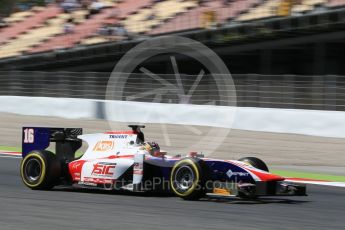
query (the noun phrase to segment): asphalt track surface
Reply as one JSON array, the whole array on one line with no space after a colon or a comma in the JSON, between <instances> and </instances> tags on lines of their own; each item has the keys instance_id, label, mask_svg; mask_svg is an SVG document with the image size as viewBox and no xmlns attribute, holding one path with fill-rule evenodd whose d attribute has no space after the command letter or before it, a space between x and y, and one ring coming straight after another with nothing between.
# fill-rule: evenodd
<instances>
[{"instance_id":1,"label":"asphalt track surface","mask_svg":"<svg viewBox=\"0 0 345 230\"><path fill-rule=\"evenodd\" d=\"M345 211L345 188L309 186L308 197L269 197L256 201L233 200L229 201L210 200L194 201L184 201L176 197L157 197L144 195L122 194L62 189L56 189L52 191L31 191L23 185L19 176L19 169L20 159L0 158L0 230L67 229L123 229L127 230L142 229L224 229L228 230L249 229L344 229L345 221L344 217Z\"/></svg>"}]
</instances>

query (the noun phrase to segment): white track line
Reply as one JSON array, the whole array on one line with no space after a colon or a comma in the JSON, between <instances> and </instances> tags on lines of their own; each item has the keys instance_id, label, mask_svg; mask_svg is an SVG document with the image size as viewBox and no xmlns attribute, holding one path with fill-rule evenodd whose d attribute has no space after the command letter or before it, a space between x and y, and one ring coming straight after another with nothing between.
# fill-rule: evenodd
<instances>
[{"instance_id":1,"label":"white track line","mask_svg":"<svg viewBox=\"0 0 345 230\"><path fill-rule=\"evenodd\" d=\"M19 159L22 158L21 155L21 153L17 152L0 152L0 157L3 158L15 158Z\"/></svg>"},{"instance_id":2,"label":"white track line","mask_svg":"<svg viewBox=\"0 0 345 230\"><path fill-rule=\"evenodd\" d=\"M295 183L310 184L319 185L328 186L341 187L345 187L345 182L334 182L318 181L313 181L307 180L309 181L298 180L294 180L286 179L285 181L293 182Z\"/></svg>"},{"instance_id":3,"label":"white track line","mask_svg":"<svg viewBox=\"0 0 345 230\"><path fill-rule=\"evenodd\" d=\"M10 158L14 159L12 158L16 159L20 159L23 158L18 156L4 155L0 154L0 158Z\"/></svg>"}]
</instances>

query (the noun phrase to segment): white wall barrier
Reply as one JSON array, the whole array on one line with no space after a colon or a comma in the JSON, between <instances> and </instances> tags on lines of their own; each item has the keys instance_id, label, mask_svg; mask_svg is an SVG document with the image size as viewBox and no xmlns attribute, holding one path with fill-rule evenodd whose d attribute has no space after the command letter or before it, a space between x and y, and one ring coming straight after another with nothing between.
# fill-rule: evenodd
<instances>
[{"instance_id":1,"label":"white wall barrier","mask_svg":"<svg viewBox=\"0 0 345 230\"><path fill-rule=\"evenodd\" d=\"M0 112L19 114L23 115L50 116L72 119L102 119L106 117L111 120L125 122L184 124L197 125L232 128L245 130L281 133L288 133L341 138L345 138L345 112L291 109L252 108L248 107L229 107L205 105L164 104L154 103L107 101L84 99L60 98L34 97L0 96Z\"/></svg>"},{"instance_id":2,"label":"white wall barrier","mask_svg":"<svg viewBox=\"0 0 345 230\"><path fill-rule=\"evenodd\" d=\"M4 112L17 114L24 115L47 116L51 116L65 118L69 119L90 118L94 118L96 109L95 104L93 100L88 100L68 98L61 98L39 97L32 97L10 96L0 96L0 112Z\"/></svg>"}]
</instances>

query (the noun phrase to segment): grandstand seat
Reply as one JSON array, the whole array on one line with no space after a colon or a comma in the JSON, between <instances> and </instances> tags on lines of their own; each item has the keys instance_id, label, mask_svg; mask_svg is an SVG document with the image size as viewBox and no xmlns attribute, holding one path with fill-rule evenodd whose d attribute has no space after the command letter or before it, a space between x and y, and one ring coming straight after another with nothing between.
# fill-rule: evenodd
<instances>
[{"instance_id":1,"label":"grandstand seat","mask_svg":"<svg viewBox=\"0 0 345 230\"><path fill-rule=\"evenodd\" d=\"M247 21L261 19L274 17L278 16L277 12L280 5L282 1L280 0L267 0L263 2L263 3L252 9L248 12L239 16L237 19L237 21Z\"/></svg>"},{"instance_id":2,"label":"grandstand seat","mask_svg":"<svg viewBox=\"0 0 345 230\"><path fill-rule=\"evenodd\" d=\"M89 11L85 10L76 10L78 11L73 11L70 16L70 18L73 18L73 22L77 24L83 23L86 19L86 17L89 13Z\"/></svg>"},{"instance_id":3,"label":"grandstand seat","mask_svg":"<svg viewBox=\"0 0 345 230\"><path fill-rule=\"evenodd\" d=\"M233 20L237 18L240 15L244 13L249 12L252 8L256 6L261 2L263 2L260 0L234 0L231 4L225 7L222 7L218 12L218 19L219 23L223 23L228 20Z\"/></svg>"},{"instance_id":4,"label":"grandstand seat","mask_svg":"<svg viewBox=\"0 0 345 230\"><path fill-rule=\"evenodd\" d=\"M85 10L78 10L71 14L63 13L54 18L50 19L46 21L45 25L40 27L29 30L27 33L19 35L16 39L11 40L0 47L0 58L18 55L19 54L27 50L33 46L40 44L43 41L55 35L63 33L63 26L66 21L70 18L76 15L81 15L85 13Z\"/></svg>"},{"instance_id":5,"label":"grandstand seat","mask_svg":"<svg viewBox=\"0 0 345 230\"><path fill-rule=\"evenodd\" d=\"M116 18L125 18L129 14L136 12L140 8L149 6L151 4L151 0L143 0L139 1L135 0L125 0L127 1L122 1L113 7L105 9L100 13L95 15L89 19L80 24L75 26L74 33L70 34L61 34L52 38L48 40L44 43L30 50L31 53L36 52L40 52L47 51L55 49L64 48L68 48L72 47L76 44L80 43L82 40L91 36L97 32L98 28L100 28L104 23L109 21L109 18L111 18L115 9L121 9L119 12L120 15ZM114 23L118 22L119 19L114 19Z\"/></svg>"},{"instance_id":6,"label":"grandstand seat","mask_svg":"<svg viewBox=\"0 0 345 230\"><path fill-rule=\"evenodd\" d=\"M211 11L216 11L216 23L223 23L230 19L233 19L241 13L246 11L252 7L260 2L260 0L235 0L225 5L223 0L216 0L212 1L206 2L203 6L191 9L191 10L185 13L177 15L176 17L164 23L149 31L149 34L158 34L167 33L186 30L199 29L203 27L203 22L202 18L204 12Z\"/></svg>"},{"instance_id":7,"label":"grandstand seat","mask_svg":"<svg viewBox=\"0 0 345 230\"><path fill-rule=\"evenodd\" d=\"M328 0L327 6L330 7L345 7L345 0Z\"/></svg>"},{"instance_id":8,"label":"grandstand seat","mask_svg":"<svg viewBox=\"0 0 345 230\"><path fill-rule=\"evenodd\" d=\"M316 6L323 5L327 3L327 0L302 0L300 4L297 4L292 7L291 11L293 14L296 13L303 13L314 10Z\"/></svg>"},{"instance_id":9,"label":"grandstand seat","mask_svg":"<svg viewBox=\"0 0 345 230\"><path fill-rule=\"evenodd\" d=\"M26 11L17 12L12 14L8 17L3 19L3 21L7 23L9 25L13 23L16 23L24 20L28 17L33 15L44 9L44 7L39 7L35 6L37 7L32 7L30 10Z\"/></svg>"},{"instance_id":10,"label":"grandstand seat","mask_svg":"<svg viewBox=\"0 0 345 230\"><path fill-rule=\"evenodd\" d=\"M103 3L105 7L112 7L116 5L116 2L112 0L101 0L99 1Z\"/></svg>"},{"instance_id":11,"label":"grandstand seat","mask_svg":"<svg viewBox=\"0 0 345 230\"><path fill-rule=\"evenodd\" d=\"M146 32L154 26L158 25L165 20L169 19L175 16L180 13L185 12L189 9L197 6L197 2L194 0L183 1L177 0L166 0L155 3L150 9L143 9L137 13L128 17L123 23L129 32L136 33L141 33Z\"/></svg>"},{"instance_id":12,"label":"grandstand seat","mask_svg":"<svg viewBox=\"0 0 345 230\"><path fill-rule=\"evenodd\" d=\"M42 25L46 20L54 17L58 15L61 11L61 9L55 5L51 5L40 11L28 17L27 20L24 20L20 23L14 23L0 31L0 44L6 42L31 29L35 27L38 27Z\"/></svg>"},{"instance_id":13,"label":"grandstand seat","mask_svg":"<svg viewBox=\"0 0 345 230\"><path fill-rule=\"evenodd\" d=\"M85 45L90 45L102 43L109 42L110 40L105 37L97 36L93 37L87 38L83 40L82 40L80 44Z\"/></svg>"},{"instance_id":14,"label":"grandstand seat","mask_svg":"<svg viewBox=\"0 0 345 230\"><path fill-rule=\"evenodd\" d=\"M222 0L216 0L214 1L210 1L205 3L204 5L200 7L194 8L184 13L180 14L179 14L175 17L159 25L158 25L150 31L147 33L152 35L157 34L169 33L171 32L188 30L197 29L202 27L202 13L206 11L214 11L220 8L224 5Z\"/></svg>"},{"instance_id":15,"label":"grandstand seat","mask_svg":"<svg viewBox=\"0 0 345 230\"><path fill-rule=\"evenodd\" d=\"M33 15L35 13L32 11L22 11L24 12L19 12L11 14L9 17L3 19L5 22L9 24L21 21L28 17Z\"/></svg>"}]
</instances>

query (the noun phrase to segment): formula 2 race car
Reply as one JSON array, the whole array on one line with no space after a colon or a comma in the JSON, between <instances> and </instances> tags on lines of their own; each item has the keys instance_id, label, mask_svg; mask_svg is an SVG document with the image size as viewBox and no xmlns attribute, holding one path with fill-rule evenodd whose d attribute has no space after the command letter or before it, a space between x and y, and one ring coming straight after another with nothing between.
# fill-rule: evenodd
<instances>
[{"instance_id":1,"label":"formula 2 race car","mask_svg":"<svg viewBox=\"0 0 345 230\"><path fill-rule=\"evenodd\" d=\"M140 130L145 126L130 125L131 130L82 135L82 129L76 128L58 128L24 127L22 139L22 160L20 168L21 177L24 184L31 189L37 190L42 189L49 189L59 185L65 185L82 188L93 188L109 190L129 190L135 192L165 192L172 193L186 200L194 200L206 197L217 197L226 198L230 197L253 198L260 196L285 195L293 195L297 196L306 195L306 185L287 183L283 177L269 173L266 164L258 158L248 157L237 160L222 160L206 158L196 153L191 153L184 157L180 155L170 156L160 150L155 143L145 142L144 133ZM86 141L88 145L86 152L79 158L75 158L75 153L82 145L82 141ZM46 150L51 144L55 142L55 153Z\"/></svg>"}]
</instances>

